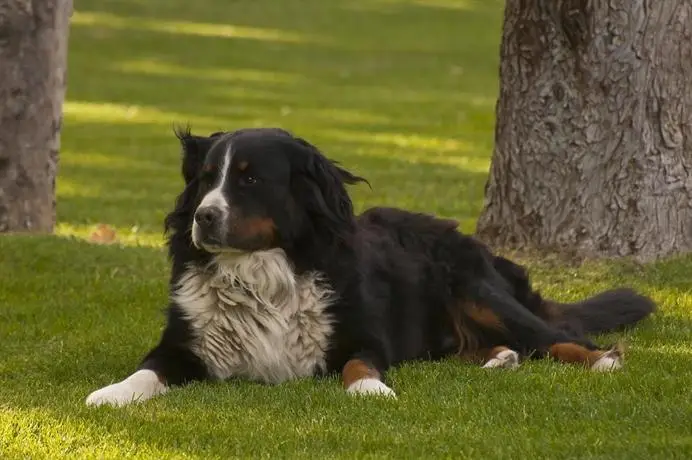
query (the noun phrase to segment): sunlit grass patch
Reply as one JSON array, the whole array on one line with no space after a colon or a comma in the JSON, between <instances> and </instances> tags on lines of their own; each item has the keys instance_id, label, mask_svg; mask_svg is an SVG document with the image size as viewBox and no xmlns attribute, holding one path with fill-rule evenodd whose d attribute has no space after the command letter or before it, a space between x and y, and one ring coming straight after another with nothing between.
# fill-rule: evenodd
<instances>
[{"instance_id":1,"label":"sunlit grass patch","mask_svg":"<svg viewBox=\"0 0 692 460\"><path fill-rule=\"evenodd\" d=\"M290 43L295 42L316 41L303 35L285 31L254 27L247 27L224 24L201 23L186 21L165 21L147 18L125 17L107 13L85 13L78 10L72 15L71 22L72 27L86 26L120 30L144 30L177 34L182 35L193 35L205 37L224 38L238 38L265 41Z\"/></svg>"},{"instance_id":2,"label":"sunlit grass patch","mask_svg":"<svg viewBox=\"0 0 692 460\"><path fill-rule=\"evenodd\" d=\"M278 84L296 83L306 76L279 72L264 71L256 69L243 69L216 67L204 68L195 67L193 68L155 60L132 60L113 64L114 69L127 73L138 73L148 75L157 75L169 77L174 76L185 77L202 80L216 80L228 82L256 82Z\"/></svg>"},{"instance_id":3,"label":"sunlit grass patch","mask_svg":"<svg viewBox=\"0 0 692 460\"><path fill-rule=\"evenodd\" d=\"M135 104L128 105L109 103L95 103L67 100L64 105L64 112L68 120L73 119L83 123L134 124L153 124L173 126L176 120L186 120L190 123L194 123L198 125L208 125L219 124L221 120L217 119L167 111L162 111L155 108Z\"/></svg>"},{"instance_id":4,"label":"sunlit grass patch","mask_svg":"<svg viewBox=\"0 0 692 460\"><path fill-rule=\"evenodd\" d=\"M99 224L83 225L75 225L59 223L54 233L59 237L76 238L97 244L109 244L125 246L142 247L162 247L165 241L163 231L159 233L141 231L140 227L134 226L130 227L114 226L110 226L114 232L114 239L105 242L95 241L94 234L98 229Z\"/></svg>"}]
</instances>

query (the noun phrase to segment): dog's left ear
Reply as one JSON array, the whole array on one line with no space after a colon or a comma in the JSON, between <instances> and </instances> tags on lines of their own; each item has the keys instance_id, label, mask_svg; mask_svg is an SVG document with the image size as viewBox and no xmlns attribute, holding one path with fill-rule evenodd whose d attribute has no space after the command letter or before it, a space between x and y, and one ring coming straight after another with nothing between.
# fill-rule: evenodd
<instances>
[{"instance_id":1,"label":"dog's left ear","mask_svg":"<svg viewBox=\"0 0 692 460\"><path fill-rule=\"evenodd\" d=\"M297 154L292 156L295 176L293 182L297 192L301 195L301 199L311 215L336 233L341 230L351 228L354 218L353 205L345 186L362 182L368 183L366 179L353 174L327 158L315 146L301 138L293 138L293 142L297 148Z\"/></svg>"},{"instance_id":2,"label":"dog's left ear","mask_svg":"<svg viewBox=\"0 0 692 460\"><path fill-rule=\"evenodd\" d=\"M185 181L185 187L176 198L175 207L165 218L165 226L166 232L172 231L187 239L190 246L189 233L186 232L192 223L192 217L194 213L195 199L197 195L197 188L195 180L198 176L207 154L217 137L225 134L221 132L214 133L209 136L198 136L191 134L190 127L175 127L175 134L181 143L182 151L182 174Z\"/></svg>"},{"instance_id":3,"label":"dog's left ear","mask_svg":"<svg viewBox=\"0 0 692 460\"><path fill-rule=\"evenodd\" d=\"M198 174L201 168L207 153L212 146L216 138L224 133L220 132L213 133L209 136L199 136L191 134L191 130L188 125L187 127L179 127L175 128L175 133L181 144L182 150L182 174L186 184L189 184Z\"/></svg>"}]
</instances>

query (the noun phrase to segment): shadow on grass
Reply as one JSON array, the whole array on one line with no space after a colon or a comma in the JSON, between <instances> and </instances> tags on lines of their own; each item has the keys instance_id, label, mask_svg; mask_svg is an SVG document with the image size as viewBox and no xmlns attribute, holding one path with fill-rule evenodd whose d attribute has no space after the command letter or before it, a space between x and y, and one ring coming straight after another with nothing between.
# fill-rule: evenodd
<instances>
[{"instance_id":1,"label":"shadow on grass","mask_svg":"<svg viewBox=\"0 0 692 460\"><path fill-rule=\"evenodd\" d=\"M658 289L662 289L680 296L692 296L692 281L690 277L692 270L692 254L687 254L668 258L667 259L643 265L632 261L623 260L616 264L612 264L609 268L611 276L618 277L636 277L642 279L650 289L654 290Z\"/></svg>"},{"instance_id":2,"label":"shadow on grass","mask_svg":"<svg viewBox=\"0 0 692 460\"><path fill-rule=\"evenodd\" d=\"M193 4L182 1L96 1L78 5L72 23L68 89L59 186L59 221L73 225L103 222L156 231L179 186L177 146L169 131L172 124L189 122L201 132L264 125L282 126L318 144L328 154L371 179L375 192L354 191L357 208L377 204L402 206L460 219L469 232L480 207L493 134L493 118L502 2L370 1L232 2L209 0Z\"/></svg>"},{"instance_id":3,"label":"shadow on grass","mask_svg":"<svg viewBox=\"0 0 692 460\"><path fill-rule=\"evenodd\" d=\"M179 145L171 130L138 124L124 126L115 124L68 122L73 134L62 165L58 185L58 215L60 221L76 224L89 224L104 222L121 227L138 225L145 232L160 232L165 214L172 209L175 197L181 190ZM351 189L352 196L360 208L384 204L395 205L461 219L468 231L472 226L482 199L482 189L486 176L483 172L469 171L460 166L434 163L448 161L443 157L421 154L415 156L407 146L374 146L364 141L335 141L322 134L323 142L315 141L330 157L337 159L345 166L366 177L371 181L373 188L359 187ZM90 144L104 137L113 141L102 145L97 153L89 153ZM198 131L206 134L212 129Z\"/></svg>"},{"instance_id":4,"label":"shadow on grass","mask_svg":"<svg viewBox=\"0 0 692 460\"><path fill-rule=\"evenodd\" d=\"M352 2L286 2L269 9L265 2L229 4L221 1L200 2L192 6L187 2L139 2L92 2L78 8L73 24L71 69L77 80L70 86L69 100L93 102L135 103L197 115L224 115L247 108L266 117L277 118L283 109L368 108L382 119L403 122L401 128L415 128L422 122L417 115L429 116L435 105L459 113L482 105L483 112L492 109L496 92L500 2L474 2L472 9L437 10L413 3L365 1L358 3L378 8L351 9ZM235 26L269 30L279 38L284 34L315 35L317 40L288 42L250 39L232 31ZM393 118L391 109L404 109L407 104L419 111L399 112ZM203 26L211 30L208 34L190 34L185 31L198 30ZM432 125L441 121L439 114L426 121ZM456 116L446 121L450 126L457 123ZM227 35L222 27L231 27Z\"/></svg>"}]
</instances>

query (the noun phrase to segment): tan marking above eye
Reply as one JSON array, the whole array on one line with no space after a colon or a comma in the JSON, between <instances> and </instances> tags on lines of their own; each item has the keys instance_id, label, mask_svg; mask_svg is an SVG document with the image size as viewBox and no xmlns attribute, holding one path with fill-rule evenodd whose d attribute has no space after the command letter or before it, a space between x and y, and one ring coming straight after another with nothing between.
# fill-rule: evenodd
<instances>
[{"instance_id":1,"label":"tan marking above eye","mask_svg":"<svg viewBox=\"0 0 692 460\"><path fill-rule=\"evenodd\" d=\"M248 161L244 160L242 161L240 161L237 168L238 168L238 170L242 172L246 170L249 164Z\"/></svg>"},{"instance_id":2,"label":"tan marking above eye","mask_svg":"<svg viewBox=\"0 0 692 460\"><path fill-rule=\"evenodd\" d=\"M212 172L214 170L214 166L210 164L206 164L202 166L202 171L206 173Z\"/></svg>"}]
</instances>

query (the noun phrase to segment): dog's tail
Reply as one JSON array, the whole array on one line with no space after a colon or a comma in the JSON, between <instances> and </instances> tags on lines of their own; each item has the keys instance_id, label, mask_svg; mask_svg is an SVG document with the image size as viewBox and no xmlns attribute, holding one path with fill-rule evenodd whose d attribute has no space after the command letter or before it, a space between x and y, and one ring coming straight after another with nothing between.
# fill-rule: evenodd
<instances>
[{"instance_id":1,"label":"dog's tail","mask_svg":"<svg viewBox=\"0 0 692 460\"><path fill-rule=\"evenodd\" d=\"M655 311L656 305L652 300L628 288L617 289L606 291L579 302L571 303L560 303L542 298L540 294L532 288L527 271L522 267L504 257L495 256L493 265L509 284L515 296L525 307L544 320L560 329L580 335L604 333L621 329L639 322Z\"/></svg>"},{"instance_id":2,"label":"dog's tail","mask_svg":"<svg viewBox=\"0 0 692 460\"><path fill-rule=\"evenodd\" d=\"M550 322L562 329L585 334L595 334L615 331L632 325L644 319L656 310L656 304L649 298L639 294L628 288L621 288L603 292L580 302L564 304L545 300Z\"/></svg>"}]
</instances>

